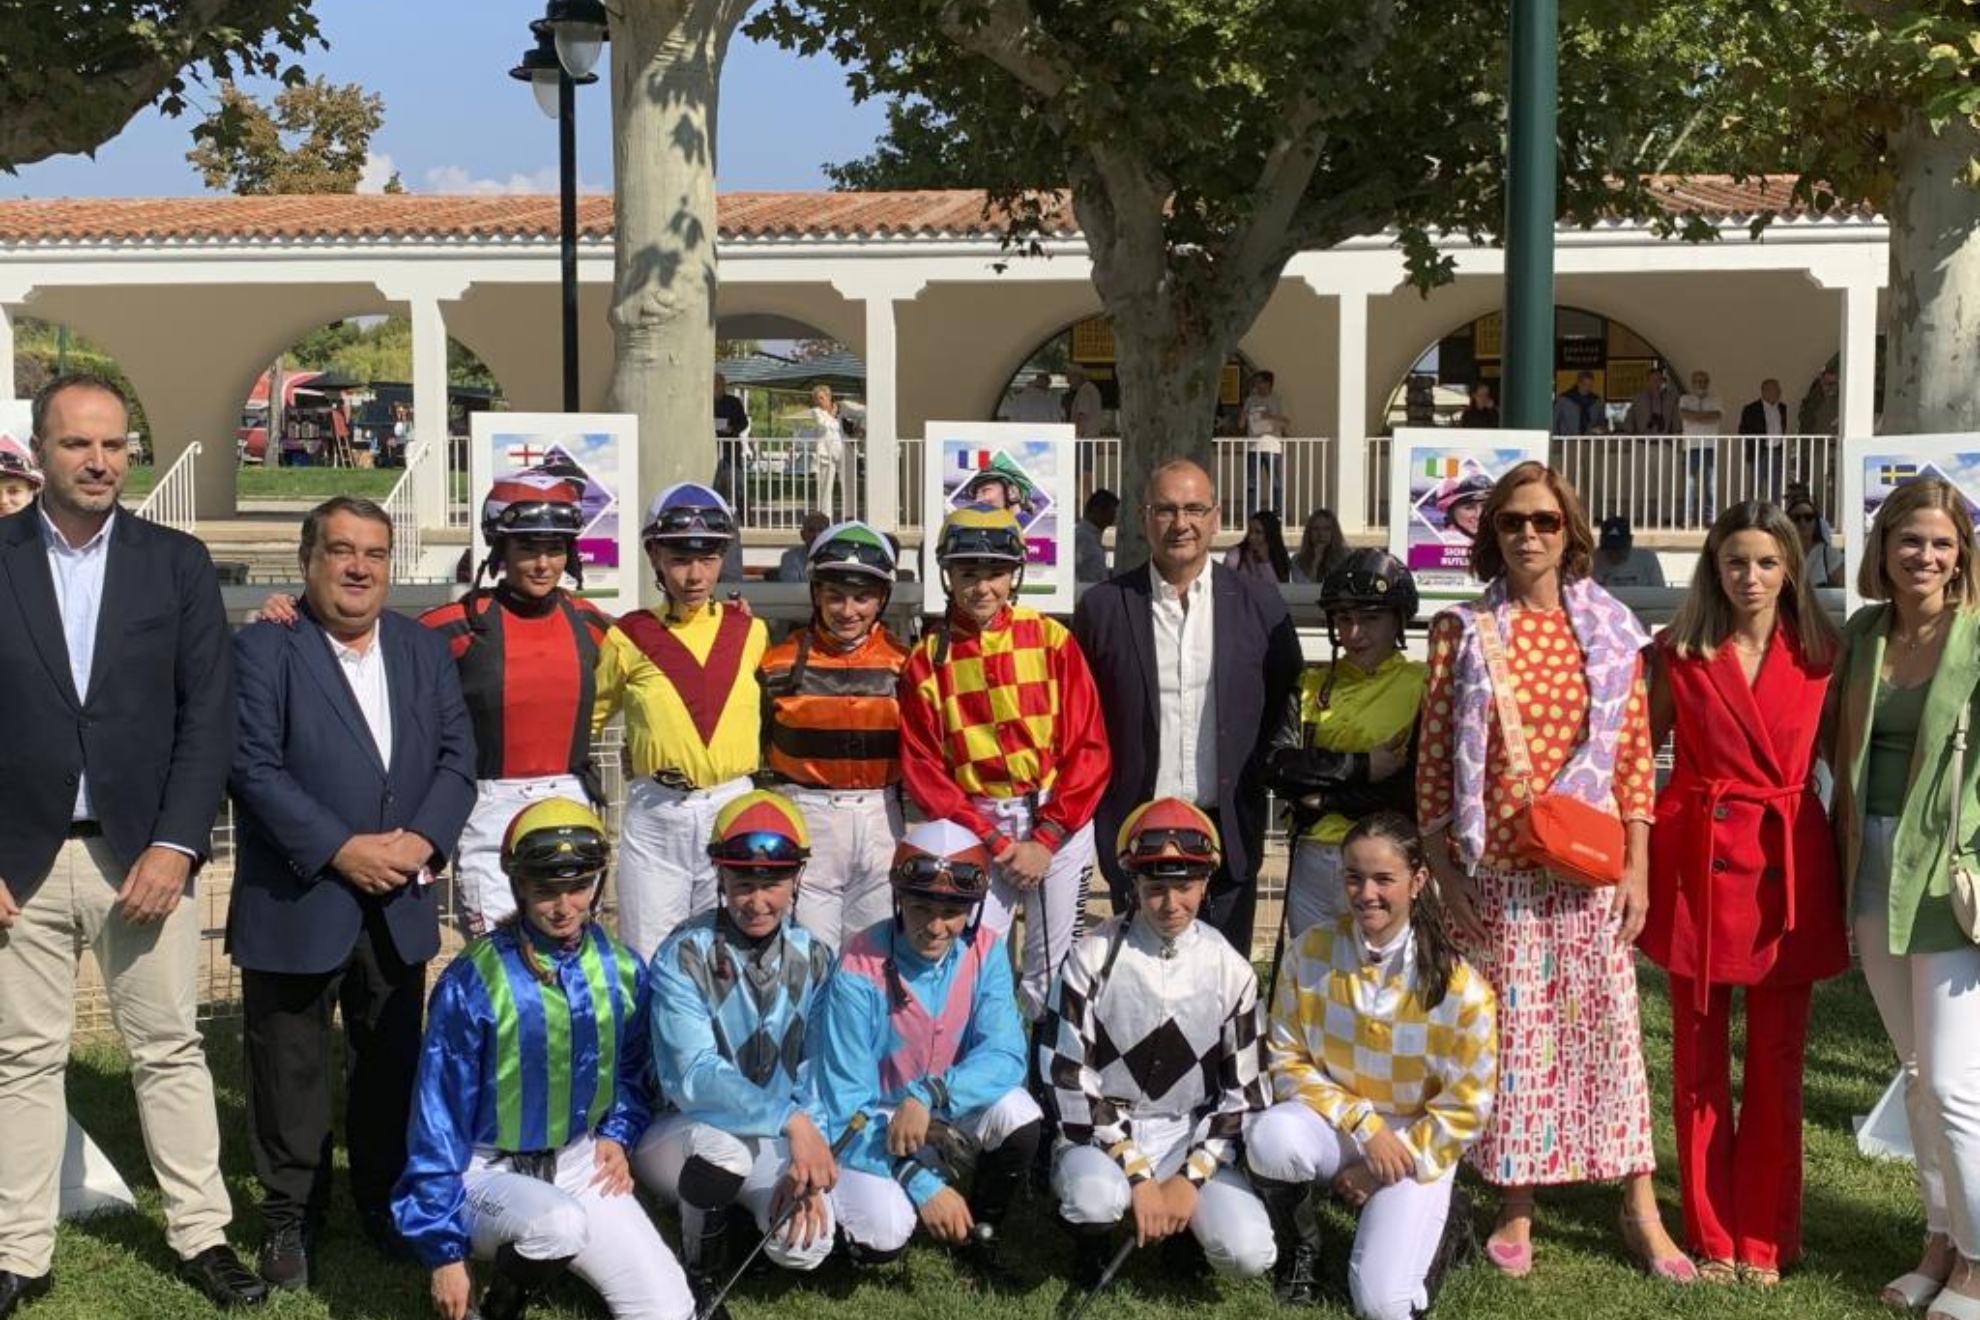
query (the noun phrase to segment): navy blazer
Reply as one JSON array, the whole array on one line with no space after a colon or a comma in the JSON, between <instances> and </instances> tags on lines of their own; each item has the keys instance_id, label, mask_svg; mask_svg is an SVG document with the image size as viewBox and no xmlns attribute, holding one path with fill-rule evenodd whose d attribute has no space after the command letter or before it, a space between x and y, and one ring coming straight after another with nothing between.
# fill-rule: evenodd
<instances>
[{"instance_id":1,"label":"navy blazer","mask_svg":"<svg viewBox=\"0 0 1980 1320\"><path fill-rule=\"evenodd\" d=\"M161 842L206 857L232 754L234 708L229 630L211 558L198 540L121 510L113 516L88 693L75 691L38 502L0 521L0 709L5 712L5 751L0 756L0 873L17 901L27 901L45 879L69 831L80 775L87 774L93 812L119 865L127 870L147 846Z\"/></svg>"},{"instance_id":2,"label":"navy blazer","mask_svg":"<svg viewBox=\"0 0 1980 1320\"><path fill-rule=\"evenodd\" d=\"M1275 719L1297 681L1303 662L1297 633L1277 588L1212 562L1209 568L1214 605L1213 674L1217 704L1218 806L1226 872L1241 884L1254 884L1262 860L1267 794L1263 770ZM1080 595L1072 629L1094 676L1113 757L1113 776L1094 816L1101 868L1116 894L1126 891L1113 844L1128 814L1153 796L1159 761L1159 689L1152 618L1153 588L1149 564L1145 561Z\"/></svg>"},{"instance_id":3,"label":"navy blazer","mask_svg":"<svg viewBox=\"0 0 1980 1320\"><path fill-rule=\"evenodd\" d=\"M475 798L475 745L457 671L444 640L418 623L388 611L379 620L393 724L392 765L385 767L354 695L331 650L327 635L305 608L293 629L265 621L247 626L236 638L239 737L230 784L236 805L236 875L227 926L227 949L240 968L260 971L321 974L341 966L356 945L367 909L381 906L397 951L408 962L425 961L439 950L435 886L410 883L381 898L363 894L330 868L335 854L352 835L408 829L433 844L435 871L455 849Z\"/></svg>"}]
</instances>

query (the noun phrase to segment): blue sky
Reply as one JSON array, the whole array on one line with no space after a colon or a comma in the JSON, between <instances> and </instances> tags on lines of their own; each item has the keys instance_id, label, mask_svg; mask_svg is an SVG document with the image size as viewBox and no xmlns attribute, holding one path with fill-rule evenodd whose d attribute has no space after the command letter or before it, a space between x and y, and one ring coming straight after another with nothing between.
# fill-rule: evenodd
<instances>
[{"instance_id":1,"label":"blue sky","mask_svg":"<svg viewBox=\"0 0 1980 1320\"><path fill-rule=\"evenodd\" d=\"M544 11L540 0L318 0L316 10L331 47L308 54L305 66L338 82L359 81L385 98L386 122L372 144L375 166L388 161L409 189L422 192L555 191L557 130L536 108L528 88L507 75L532 40L526 24ZM853 106L841 69L827 58L808 59L737 38L722 76L718 147L719 187L724 190L823 188L823 164L863 156L885 124L880 105ZM147 111L91 157L58 157L0 177L0 198L196 194L206 190L184 158L196 112L175 120ZM601 84L579 91L579 176L586 190L609 190L611 177L608 91L603 80L609 58L600 64Z\"/></svg>"}]
</instances>

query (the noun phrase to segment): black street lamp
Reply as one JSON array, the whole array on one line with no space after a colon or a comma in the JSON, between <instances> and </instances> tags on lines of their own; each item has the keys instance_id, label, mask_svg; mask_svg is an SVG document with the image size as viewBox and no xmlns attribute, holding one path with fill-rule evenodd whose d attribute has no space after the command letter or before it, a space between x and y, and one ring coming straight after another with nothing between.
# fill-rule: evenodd
<instances>
[{"instance_id":1,"label":"black street lamp","mask_svg":"<svg viewBox=\"0 0 1980 1320\"><path fill-rule=\"evenodd\" d=\"M563 409L570 413L579 409L578 371L577 210L575 87L597 82L593 69L608 35L606 16L601 0L548 0L545 17L529 24L538 41L509 73L512 78L530 83L540 109L559 122L559 214L563 352Z\"/></svg>"}]
</instances>

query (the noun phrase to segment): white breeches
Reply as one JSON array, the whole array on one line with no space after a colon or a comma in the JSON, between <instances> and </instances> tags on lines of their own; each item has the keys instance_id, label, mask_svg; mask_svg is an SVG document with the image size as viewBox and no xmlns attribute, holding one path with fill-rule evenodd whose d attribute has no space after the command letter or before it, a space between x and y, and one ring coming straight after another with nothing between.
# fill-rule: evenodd
<instances>
[{"instance_id":1,"label":"white breeches","mask_svg":"<svg viewBox=\"0 0 1980 1320\"><path fill-rule=\"evenodd\" d=\"M1213 1268L1219 1273L1247 1279L1265 1274L1276 1262L1276 1249L1267 1210L1241 1171L1225 1167L1202 1186L1189 1226ZM1051 1181L1062 1217L1073 1224L1114 1225L1127 1215L1131 1204L1131 1185L1115 1161L1098 1147L1062 1145L1057 1152ZM1168 1178L1180 1171L1188 1153L1193 1118L1134 1118L1135 1141L1154 1164L1157 1178Z\"/></svg>"},{"instance_id":2,"label":"white breeches","mask_svg":"<svg viewBox=\"0 0 1980 1320\"><path fill-rule=\"evenodd\" d=\"M654 1120L634 1155L633 1166L639 1182L679 1208L684 1236L700 1232L702 1216L728 1207L688 1204L682 1195L682 1174L690 1159L697 1159L742 1181L733 1202L747 1210L759 1232L768 1232L772 1222L772 1201L789 1161L788 1143L780 1138L739 1137L683 1114L670 1114ZM764 1254L780 1267L802 1271L813 1270L825 1260L834 1242L830 1196L825 1198L828 1223L806 1246L794 1246L780 1238L770 1241Z\"/></svg>"},{"instance_id":3,"label":"white breeches","mask_svg":"<svg viewBox=\"0 0 1980 1320\"><path fill-rule=\"evenodd\" d=\"M1017 992L1020 1010L1033 1023L1042 1017L1052 981L1072 947L1082 919L1087 881L1095 857L1093 828L1090 821L1066 839L1055 853L1040 887L1025 891L1008 879L1001 867L993 867L991 890L982 908L984 925L1007 938L1019 907L1024 910L1025 932ZM975 799L978 809L997 820L1003 830L1019 842L1030 839L1031 815L1025 798Z\"/></svg>"},{"instance_id":4,"label":"white breeches","mask_svg":"<svg viewBox=\"0 0 1980 1320\"><path fill-rule=\"evenodd\" d=\"M1430 1304L1424 1284L1443 1233L1453 1189L1454 1168L1429 1183L1408 1179L1380 1188L1363 1204L1349 1265L1349 1290L1355 1313L1367 1320L1408 1320ZM1343 1168L1363 1161L1359 1146L1301 1101L1285 1101L1274 1106L1254 1124L1247 1138L1248 1166L1258 1177L1299 1184L1327 1183Z\"/></svg>"},{"instance_id":5,"label":"white breeches","mask_svg":"<svg viewBox=\"0 0 1980 1320\"><path fill-rule=\"evenodd\" d=\"M838 1223L856 1243L882 1253L894 1253L906 1245L918 1225L918 1213L900 1181L866 1172L842 1168L840 1180L831 1195ZM988 1107L957 1118L954 1124L976 1139L984 1152L998 1150L1010 1135L1028 1123L1042 1121L1042 1112L1036 1102L1023 1088L1014 1088Z\"/></svg>"},{"instance_id":6,"label":"white breeches","mask_svg":"<svg viewBox=\"0 0 1980 1320\"><path fill-rule=\"evenodd\" d=\"M895 849L904 829L899 793L890 789L840 791L788 786L781 790L800 811L810 833L811 857L800 883L795 916L799 924L837 951L854 935L892 914L890 875Z\"/></svg>"},{"instance_id":7,"label":"white breeches","mask_svg":"<svg viewBox=\"0 0 1980 1320\"><path fill-rule=\"evenodd\" d=\"M462 833L454 864L456 924L467 939L484 934L516 910L511 886L499 863L503 839L515 816L531 804L552 797L563 797L585 805L588 800L581 782L574 775L478 781L476 801Z\"/></svg>"},{"instance_id":8,"label":"white breeches","mask_svg":"<svg viewBox=\"0 0 1980 1320\"><path fill-rule=\"evenodd\" d=\"M570 1270L598 1291L615 1320L688 1320L696 1310L683 1270L632 1192L607 1196L593 1183L595 1139L588 1134L563 1147L558 1156L555 1185L512 1170L500 1156L477 1150L463 1176L468 1223L474 1256L491 1260L502 1245L513 1244L518 1254L530 1260L570 1259Z\"/></svg>"},{"instance_id":9,"label":"white breeches","mask_svg":"<svg viewBox=\"0 0 1980 1320\"><path fill-rule=\"evenodd\" d=\"M705 790L683 792L663 787L648 777L632 782L626 794L616 872L617 934L642 961L649 963L668 934L693 915L712 909L718 901L718 878L707 852L716 817L727 803L751 789L748 777L738 777Z\"/></svg>"}]
</instances>

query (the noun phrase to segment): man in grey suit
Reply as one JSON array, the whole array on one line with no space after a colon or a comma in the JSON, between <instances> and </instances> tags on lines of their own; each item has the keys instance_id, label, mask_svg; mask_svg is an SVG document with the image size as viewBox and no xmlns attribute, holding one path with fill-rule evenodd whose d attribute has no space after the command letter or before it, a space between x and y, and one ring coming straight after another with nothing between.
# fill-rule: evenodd
<instances>
[{"instance_id":1,"label":"man in grey suit","mask_svg":"<svg viewBox=\"0 0 1980 1320\"><path fill-rule=\"evenodd\" d=\"M195 1017L195 977L203 922L192 895L223 789L234 736L229 635L214 568L203 546L189 536L145 521L118 507L129 463L127 408L117 385L100 377L70 374L48 383L33 401L33 448L46 479L38 502L0 521L0 690L8 742L0 770L0 1318L49 1288L66 1120L63 1079L74 1015L74 979L80 951L89 947L102 970L114 1022L129 1053L139 1119L163 1200L167 1238L189 1280L222 1306L258 1303L267 1291L225 1242L231 1210L222 1174L213 1089Z\"/></svg>"},{"instance_id":2,"label":"man in grey suit","mask_svg":"<svg viewBox=\"0 0 1980 1320\"><path fill-rule=\"evenodd\" d=\"M1101 861L1117 910L1126 906L1128 886L1109 845L1132 809L1158 796L1179 796L1203 808L1218 825L1225 851L1199 915L1248 958L1266 821L1266 791L1261 772L1274 714L1282 709L1303 664L1297 635L1277 588L1210 562L1219 509L1211 477L1197 464L1178 459L1150 473L1142 513L1150 558L1081 595L1072 629L1095 677L1114 760L1114 775L1094 817Z\"/></svg>"},{"instance_id":3,"label":"man in grey suit","mask_svg":"<svg viewBox=\"0 0 1980 1320\"><path fill-rule=\"evenodd\" d=\"M454 849L476 796L474 740L455 665L441 636L385 608L390 582L392 523L374 503L340 497L316 507L303 524L301 551L306 594L295 624L253 623L236 640L240 737L230 781L237 804L236 880L227 926L228 951L241 970L250 1150L264 1190L261 1273L279 1288L309 1285L314 1233L328 1208L333 1100L332 1010L341 1009L348 1053L346 1134L359 1226L381 1249L397 1249L388 1198L405 1162L407 1126L419 1046L426 964L440 947L432 876Z\"/></svg>"}]
</instances>

